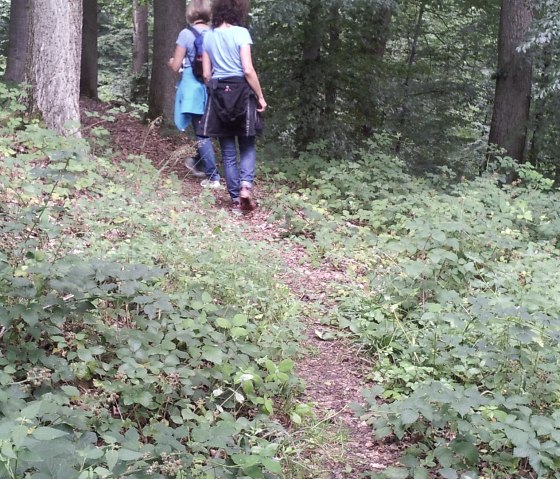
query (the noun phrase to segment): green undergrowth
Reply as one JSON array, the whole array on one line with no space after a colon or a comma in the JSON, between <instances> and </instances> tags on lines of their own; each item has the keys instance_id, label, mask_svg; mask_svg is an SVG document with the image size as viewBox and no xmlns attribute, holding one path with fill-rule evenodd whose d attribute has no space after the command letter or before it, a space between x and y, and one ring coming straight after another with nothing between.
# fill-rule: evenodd
<instances>
[{"instance_id":1,"label":"green undergrowth","mask_svg":"<svg viewBox=\"0 0 560 479\"><path fill-rule=\"evenodd\" d=\"M373 361L369 378L378 385L363 392L366 406L356 408L362 419L372 424L381 448L383 439L390 437L408 447L399 465L366 477L423 479L433 474L448 479L463 478L560 477L560 362L560 265L558 243L560 236L560 195L551 182L527 165L517 166L506 158L498 159L499 168L472 180L457 177L447 170L421 178L410 176L398 158L388 152L392 140L380 135L346 161L326 160L320 144L292 163L279 177L291 185L278 192L274 219L280 220L293 240L304 245L316 264L327 262L347 273L348 284L330 284L331 298L338 306L325 320L340 329L338 334L353 338ZM499 171L515 168L520 179L512 185L503 185Z\"/></svg>"},{"instance_id":2,"label":"green undergrowth","mask_svg":"<svg viewBox=\"0 0 560 479\"><path fill-rule=\"evenodd\" d=\"M300 385L293 373L293 360L300 334L298 307L286 287L275 280L282 267L269 247L247 240L238 221L226 213L206 208L212 197L185 198L179 180L163 177L141 156L114 165L101 133L95 139L96 158L85 140L59 138L22 117L13 91L2 89L3 114L0 118L0 244L0 478L132 478L155 477L200 478L273 478L282 476L280 452L286 434L277 417L295 413L298 407L293 398Z\"/></svg>"}]
</instances>

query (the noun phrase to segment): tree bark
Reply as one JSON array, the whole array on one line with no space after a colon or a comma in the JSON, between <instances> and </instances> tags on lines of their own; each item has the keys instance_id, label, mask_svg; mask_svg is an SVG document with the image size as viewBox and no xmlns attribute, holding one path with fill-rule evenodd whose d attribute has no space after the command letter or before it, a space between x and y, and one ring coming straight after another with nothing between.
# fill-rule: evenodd
<instances>
[{"instance_id":1,"label":"tree bark","mask_svg":"<svg viewBox=\"0 0 560 479\"><path fill-rule=\"evenodd\" d=\"M489 143L505 150L507 155L519 162L523 161L526 144L531 95L532 79L532 65L530 59L525 53L517 51L529 29L532 19L531 0L503 0L500 17L500 27L498 45L498 67L496 75L496 85L492 118L489 139Z\"/></svg>"},{"instance_id":2,"label":"tree bark","mask_svg":"<svg viewBox=\"0 0 560 479\"><path fill-rule=\"evenodd\" d=\"M154 0L153 60L148 102L149 106L148 117L154 119L162 116L164 124L171 124L173 117L175 86L178 77L168 66L167 61L173 54L177 36L186 23L185 19L186 9L184 0Z\"/></svg>"},{"instance_id":3,"label":"tree bark","mask_svg":"<svg viewBox=\"0 0 560 479\"><path fill-rule=\"evenodd\" d=\"M143 101L147 98L148 92L148 67L149 55L148 32L148 5L142 4L137 0L133 0L133 77L131 87L131 100L134 102Z\"/></svg>"},{"instance_id":4,"label":"tree bark","mask_svg":"<svg viewBox=\"0 0 560 479\"><path fill-rule=\"evenodd\" d=\"M407 71L403 87L404 95L403 103L399 117L399 130L401 134L398 138L395 147L395 152L398 154L401 150L403 138L403 131L406 125L409 112L409 102L410 84L412 76L413 67L416 61L416 57L419 39L424 15L426 11L427 4L426 0L422 0L419 6L419 10L417 15L412 38L410 42L410 50L407 62Z\"/></svg>"},{"instance_id":5,"label":"tree bark","mask_svg":"<svg viewBox=\"0 0 560 479\"><path fill-rule=\"evenodd\" d=\"M296 79L298 86L298 97L297 122L295 136L295 144L297 151L304 151L309 144L319 139L319 130L321 113L324 109L324 103L319 92L324 80L321 70L321 50L323 27L321 20L322 6L320 0L310 0L309 7L308 20L304 26L304 37L302 47L302 61Z\"/></svg>"},{"instance_id":6,"label":"tree bark","mask_svg":"<svg viewBox=\"0 0 560 479\"><path fill-rule=\"evenodd\" d=\"M90 98L98 99L98 51L97 0L83 0L83 21L82 44L81 70L80 85L80 93Z\"/></svg>"},{"instance_id":7,"label":"tree bark","mask_svg":"<svg viewBox=\"0 0 560 479\"><path fill-rule=\"evenodd\" d=\"M148 6L145 4L139 4L139 0L133 0L133 73L138 74L142 72L148 62L148 50L149 46L148 41Z\"/></svg>"},{"instance_id":8,"label":"tree bark","mask_svg":"<svg viewBox=\"0 0 560 479\"><path fill-rule=\"evenodd\" d=\"M27 50L29 26L29 22L30 0L11 0L10 9L9 36L7 64L4 76L4 80L20 83L24 80L25 65L27 54Z\"/></svg>"},{"instance_id":9,"label":"tree bark","mask_svg":"<svg viewBox=\"0 0 560 479\"><path fill-rule=\"evenodd\" d=\"M28 49L29 54L26 69L26 80L30 84L29 109L32 113L41 113L46 125L60 134L80 136L79 129L79 93L82 21L82 0L31 0L29 40Z\"/></svg>"},{"instance_id":10,"label":"tree bark","mask_svg":"<svg viewBox=\"0 0 560 479\"><path fill-rule=\"evenodd\" d=\"M324 84L325 98L324 117L321 121L331 124L335 121L336 107L338 92L338 86L340 81L339 76L339 67L331 60L329 63L330 74L325 78ZM339 2L333 2L329 10L328 28L329 40L329 58L337 59L340 58L341 47L341 43L339 23Z\"/></svg>"}]
</instances>

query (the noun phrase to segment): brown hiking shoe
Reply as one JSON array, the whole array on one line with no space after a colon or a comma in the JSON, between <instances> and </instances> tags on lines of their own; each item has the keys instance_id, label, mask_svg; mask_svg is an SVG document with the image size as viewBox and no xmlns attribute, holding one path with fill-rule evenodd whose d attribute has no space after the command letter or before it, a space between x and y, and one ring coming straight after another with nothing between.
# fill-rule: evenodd
<instances>
[{"instance_id":1,"label":"brown hiking shoe","mask_svg":"<svg viewBox=\"0 0 560 479\"><path fill-rule=\"evenodd\" d=\"M253 197L252 190L246 186L242 186L240 192L240 205L242 210L247 211L251 211L255 210L257 206L255 201Z\"/></svg>"}]
</instances>

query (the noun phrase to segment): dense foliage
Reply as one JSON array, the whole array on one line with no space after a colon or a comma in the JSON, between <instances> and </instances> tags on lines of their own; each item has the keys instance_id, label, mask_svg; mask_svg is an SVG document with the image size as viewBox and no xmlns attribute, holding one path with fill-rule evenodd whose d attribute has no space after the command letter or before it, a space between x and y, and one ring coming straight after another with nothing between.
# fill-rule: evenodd
<instances>
[{"instance_id":1,"label":"dense foliage","mask_svg":"<svg viewBox=\"0 0 560 479\"><path fill-rule=\"evenodd\" d=\"M459 180L448 169L420 180L405 173L402 161L387 152L393 140L382 135L359 151L357 162L341 163L321 156L321 148L294 163L289 176L308 185L296 191L281 191L282 205L275 214L319 262L329 261L355 279L350 286L338 285L331 292L339 307L325 321L338 327L342 334L354 338L372 359L371 379L379 385L363 393L367 405L356 410L373 426L377 438L391 436L409 445L401 465L373 477L394 478L428 478L430 469L445 478L508 477L557 477L560 463L560 416L557 410L559 395L560 331L558 293L560 215L558 192L551 189L552 184L530 167L519 168L520 181L512 187L497 188L498 175L490 174L473 181ZM315 172L306 168L311 164L319 165Z\"/></svg>"},{"instance_id":2,"label":"dense foliage","mask_svg":"<svg viewBox=\"0 0 560 479\"><path fill-rule=\"evenodd\" d=\"M282 467L276 456L283 429L273 414L276 407L287 407L297 382L292 374L295 338L299 333L294 317L298 308L285 287L275 282L274 254L262 245L249 245L236 226L217 216L213 221L190 210L197 206L183 200L178 181L161 176L143 157L118 165L112 163L104 141L104 131L98 127L91 146L81 141L59 138L22 118L18 104L8 98L16 93L2 87L0 206L0 431L0 478L44 477L67 478L124 477L181 477L186 478L277 477Z\"/></svg>"}]
</instances>

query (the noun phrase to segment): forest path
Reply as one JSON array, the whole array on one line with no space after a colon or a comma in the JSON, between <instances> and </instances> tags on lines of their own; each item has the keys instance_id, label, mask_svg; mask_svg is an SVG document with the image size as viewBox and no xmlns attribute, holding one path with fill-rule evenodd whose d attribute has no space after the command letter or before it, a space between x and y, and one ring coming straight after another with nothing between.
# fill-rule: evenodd
<instances>
[{"instance_id":1,"label":"forest path","mask_svg":"<svg viewBox=\"0 0 560 479\"><path fill-rule=\"evenodd\" d=\"M296 361L296 374L305 381L305 388L298 400L313 405L314 420L304 422L304 429L293 428L294 445L301 455L295 458L292 479L357 479L365 472L379 472L395 463L399 452L396 446L375 441L372 429L355 415L351 406L354 403L362 403L361 390L369 385L366 377L369 365L356 346L330 331L328 325L328 316L333 312L334 302L331 291L335 285L348 284L349 280L344 273L328 263L312 266L303 247L286 238L279 226L268 221L269 212L261 208L249 215L237 216L231 215L232 221L243 224L247 232L246 238L251 241L266 243L283 258L287 271L279 280L284 282L296 297L305 304L303 321L306 335L303 342L304 353ZM170 163L169 159L176 150L186 144L184 136L165 137L160 134L158 127L148 126L126 114L117 114L114 122L102 122L101 126L110 132L115 161L125 160L130 155L146 155L158 169L174 173L183 180L185 197L195 197L201 193L200 180L189 175L181 162ZM110 109L110 105L90 101L82 105L83 110L98 112L101 117ZM217 200L214 208L229 208L226 190L219 190L214 192ZM81 119L85 127L99 123L99 117Z\"/></svg>"}]
</instances>

